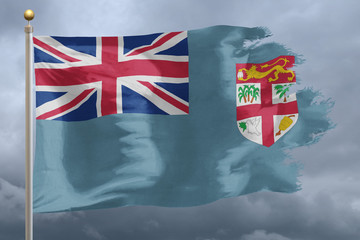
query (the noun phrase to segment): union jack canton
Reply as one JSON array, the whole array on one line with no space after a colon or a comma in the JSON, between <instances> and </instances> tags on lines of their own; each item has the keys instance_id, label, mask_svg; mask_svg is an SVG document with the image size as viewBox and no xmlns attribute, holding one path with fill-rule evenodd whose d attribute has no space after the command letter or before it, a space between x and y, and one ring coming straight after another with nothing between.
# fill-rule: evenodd
<instances>
[{"instance_id":1,"label":"union jack canton","mask_svg":"<svg viewBox=\"0 0 360 240\"><path fill-rule=\"evenodd\" d=\"M42 36L33 38L36 85L36 118L46 120L76 121L87 120L98 117L112 114L129 113L180 115L189 114L189 99L188 54L187 31L183 32L176 32L124 37L56 37Z\"/></svg>"}]
</instances>

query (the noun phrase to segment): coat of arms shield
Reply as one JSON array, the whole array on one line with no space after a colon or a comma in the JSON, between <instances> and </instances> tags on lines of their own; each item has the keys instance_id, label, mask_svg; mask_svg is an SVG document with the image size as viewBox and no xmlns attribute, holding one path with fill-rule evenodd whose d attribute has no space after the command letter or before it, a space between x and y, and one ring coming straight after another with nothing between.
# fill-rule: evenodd
<instances>
[{"instance_id":1,"label":"coat of arms shield","mask_svg":"<svg viewBox=\"0 0 360 240\"><path fill-rule=\"evenodd\" d=\"M280 56L267 62L258 64L250 63L236 65L237 78L236 81L236 89L237 125L242 135L253 142L269 147L288 132L295 124L298 118L298 109L297 105L296 94L288 94L290 88L296 81L295 72L287 69L293 67L295 60L295 56Z\"/></svg>"}]
</instances>

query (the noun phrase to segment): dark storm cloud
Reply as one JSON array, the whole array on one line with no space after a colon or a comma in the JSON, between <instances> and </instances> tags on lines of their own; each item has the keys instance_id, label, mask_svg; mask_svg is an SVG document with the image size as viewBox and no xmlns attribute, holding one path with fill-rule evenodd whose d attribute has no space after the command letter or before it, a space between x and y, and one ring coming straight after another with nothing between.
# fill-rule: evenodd
<instances>
[{"instance_id":1,"label":"dark storm cloud","mask_svg":"<svg viewBox=\"0 0 360 240\"><path fill-rule=\"evenodd\" d=\"M360 212L352 209L347 202L337 202L335 198L326 192L321 192L314 195L305 197L298 194L284 194L260 193L238 198L221 200L209 205L191 208L128 207L122 208L82 212L82 217L71 219L70 215L61 219L46 224L47 229L35 228L38 235L43 239L51 238L55 240L63 238L72 239L83 236L93 236L89 239L116 239L120 236L124 239L171 239L175 240L186 239L198 239L249 240L267 236L270 239L290 239L294 240L301 239L325 239L332 240L338 239L357 240L360 233L358 227L360 223ZM59 237L58 225L64 226L68 230ZM43 221L35 221L40 225ZM37 217L45 215L41 214Z\"/></svg>"},{"instance_id":2,"label":"dark storm cloud","mask_svg":"<svg viewBox=\"0 0 360 240\"><path fill-rule=\"evenodd\" d=\"M360 20L360 3L354 0L344 1L307 0L303 1L208 1L179 0L119 1L75 1L71 0L55 1L32 1L2 1L0 11L0 48L1 56L0 73L2 86L0 116L0 239L15 240L22 239L24 230L24 107L24 37L23 28L26 23L22 16L25 9L32 8L36 15L33 23L36 35L130 35L166 31L186 30L221 24L245 26L267 26L273 33L273 40L283 43L304 56L307 61L296 69L302 87L313 86L324 93L324 99L331 97L336 103L330 116L338 126L329 132L313 147L299 148L292 152L293 160L299 160L305 164L302 179L303 190L295 194L259 193L232 199L227 199L203 206L187 208L130 207L92 211L49 214L35 214L35 240L54 239L135 239L182 240L187 239L206 240L305 240L330 240L335 239L358 240L360 236L360 195L358 188L360 182L359 141L360 129L356 121L360 116L356 102L360 87L357 67L359 58L360 34L357 24Z\"/></svg>"},{"instance_id":3,"label":"dark storm cloud","mask_svg":"<svg viewBox=\"0 0 360 240\"><path fill-rule=\"evenodd\" d=\"M287 238L275 233L267 233L266 231L262 230L256 230L252 233L243 235L240 240L289 240L291 239Z\"/></svg>"},{"instance_id":4,"label":"dark storm cloud","mask_svg":"<svg viewBox=\"0 0 360 240\"><path fill-rule=\"evenodd\" d=\"M330 115L337 127L331 131L331 135L326 135L316 146L305 151L301 149L296 150L296 158L304 160L304 172L313 178L324 178L323 185L328 188L328 186L338 186L328 190L341 189L347 189L346 197L354 197L352 188L347 187L359 183L360 178L357 173L360 168L359 155L359 142L360 128L356 127L354 120L360 118L360 114L355 97L360 90L359 78L356 74L357 60L360 56L360 51L353 51L360 45L360 29L355 27L360 18L358 14L359 6L356 1L341 2L337 1L326 3L319 1L306 11L311 18L303 18L292 27L298 30L290 35L285 31L279 36L289 40L289 45L294 46L306 56L307 62L299 67L300 75L303 85L313 86L323 92L326 98L331 97L335 101L335 105ZM291 23L283 22L290 27ZM316 187L315 184L309 187Z\"/></svg>"},{"instance_id":5,"label":"dark storm cloud","mask_svg":"<svg viewBox=\"0 0 360 240\"><path fill-rule=\"evenodd\" d=\"M24 210L24 190L12 185L6 181L0 178L0 239L6 239L13 240L22 238L24 229L24 218L23 214Z\"/></svg>"}]
</instances>

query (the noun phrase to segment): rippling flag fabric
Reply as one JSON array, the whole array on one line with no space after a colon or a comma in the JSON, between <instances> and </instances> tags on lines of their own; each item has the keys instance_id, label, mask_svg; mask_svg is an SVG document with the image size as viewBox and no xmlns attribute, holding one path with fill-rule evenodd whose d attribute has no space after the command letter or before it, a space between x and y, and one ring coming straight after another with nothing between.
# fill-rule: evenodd
<instances>
[{"instance_id":1,"label":"rippling flag fabric","mask_svg":"<svg viewBox=\"0 0 360 240\"><path fill-rule=\"evenodd\" d=\"M37 119L72 121L81 121L112 114L131 113L165 114L176 115L189 114L188 99L188 56L187 35L186 31L169 33L130 37L34 37L37 93L37 107L36 111Z\"/></svg>"},{"instance_id":2,"label":"rippling flag fabric","mask_svg":"<svg viewBox=\"0 0 360 240\"><path fill-rule=\"evenodd\" d=\"M290 193L301 189L298 179L300 163L284 163L288 156L284 151L294 147L313 144L332 126L327 114L332 105L331 101L312 101L321 94L310 89L299 90L294 97L287 97L295 112L284 112L276 119L276 106L285 106L286 88L285 74L290 71L286 68L280 69L280 65L291 67L302 62L301 58L279 43L262 43L271 34L267 29L224 26L217 26L198 30L124 37L34 37L36 92L36 144L34 174L34 212L49 212L106 208L133 205L150 205L172 207L194 206L208 203L224 198L265 190ZM274 121L269 135L271 146L263 146L247 136L256 133L262 134L262 128L255 126L254 122L260 122L266 111L258 105L251 107L254 116L259 116L255 120L239 118L239 106L271 101L262 97L261 85L264 77L243 84L238 76L241 65L241 77L245 78L251 66L257 66L278 59L295 59L291 66L279 60L280 80L274 86L266 84L277 100L271 104ZM237 92L239 87L252 89L252 97Z\"/></svg>"}]
</instances>

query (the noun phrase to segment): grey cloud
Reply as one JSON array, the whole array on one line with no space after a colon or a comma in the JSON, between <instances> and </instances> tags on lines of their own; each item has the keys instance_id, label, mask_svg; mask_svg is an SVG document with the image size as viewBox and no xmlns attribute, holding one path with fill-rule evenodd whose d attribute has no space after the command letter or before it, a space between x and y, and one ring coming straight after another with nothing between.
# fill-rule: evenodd
<instances>
[{"instance_id":1,"label":"grey cloud","mask_svg":"<svg viewBox=\"0 0 360 240\"><path fill-rule=\"evenodd\" d=\"M294 240L307 239L311 240L324 239L331 240L339 239L356 240L360 234L358 227L360 223L360 211L354 210L350 202L341 202L330 194L325 192L304 195L299 193L289 194L259 193L232 199L224 199L208 205L190 208L131 207L83 212L82 218L70 223L61 222L69 230L61 237L74 238L80 235L83 222L94 227L93 232L99 232L100 236L109 239L113 239L120 235L125 239L179 239L219 239L226 240L251 239L255 236L266 236L270 239L290 239ZM57 234L52 231L60 224L56 223L47 223L47 230L42 228L41 232L51 239L57 239Z\"/></svg>"},{"instance_id":2,"label":"grey cloud","mask_svg":"<svg viewBox=\"0 0 360 240\"><path fill-rule=\"evenodd\" d=\"M299 148L291 152L293 160L304 162L304 170L301 178L303 190L295 194L259 193L232 199L225 199L204 206L185 208L129 207L82 212L72 212L34 215L35 239L41 240L54 239L151 239L182 240L186 239L231 240L273 239L282 240L330 240L334 239L358 240L360 236L360 195L358 188L360 182L358 157L360 153L358 137L360 132L357 121L360 117L357 102L357 96L360 89L357 68L359 57L360 31L358 27L360 3L356 0L312 1L245 1L231 0L224 2L214 0L208 1L179 0L173 1L158 0L142 1L87 1L85 6L83 1L64 0L59 2L55 1L34 0L30 2L20 1L3 1L0 10L0 32L0 48L1 56L0 73L2 86L0 116L0 239L15 240L22 239L24 230L24 189L20 186L24 186L24 79L24 47L23 28L25 24L22 14L26 8L33 8L37 17L32 21L36 35L130 35L166 31L186 30L221 24L245 26L267 26L273 33L272 40L283 43L306 57L306 62L295 68L302 87L311 86L322 91L325 99L331 97L335 102L331 117L338 125L312 147Z\"/></svg>"},{"instance_id":3,"label":"grey cloud","mask_svg":"<svg viewBox=\"0 0 360 240\"><path fill-rule=\"evenodd\" d=\"M267 233L266 231L262 230L255 230L254 232L250 234L246 234L241 237L241 240L292 240L288 238L275 233Z\"/></svg>"},{"instance_id":4,"label":"grey cloud","mask_svg":"<svg viewBox=\"0 0 360 240\"><path fill-rule=\"evenodd\" d=\"M7 61L3 61L0 67L1 87L2 92L0 97L3 107L0 108L0 124L1 128L0 135L0 145L1 149L0 166L0 176L10 181L19 185L23 182L24 177L21 177L24 171L24 126L24 76L22 73L22 69L24 69L24 63L20 60L24 56L19 52L14 52L14 49L18 48L23 50L23 42L16 38L12 39L0 35L0 52L6 56L7 56Z\"/></svg>"},{"instance_id":5,"label":"grey cloud","mask_svg":"<svg viewBox=\"0 0 360 240\"><path fill-rule=\"evenodd\" d=\"M81 221L81 219L85 216L83 212L79 211L77 212L61 212L49 214L34 214L34 218L38 223L42 224L46 222L50 222L55 224L62 221L76 222Z\"/></svg>"},{"instance_id":6,"label":"grey cloud","mask_svg":"<svg viewBox=\"0 0 360 240\"><path fill-rule=\"evenodd\" d=\"M24 11L28 8L32 8L35 12L35 17L31 24L35 25L45 19L50 19L48 1L39 0L35 0L30 3L21 1L2 1L0 11L0 21L5 24L0 24L0 49L2 60L0 66L1 90L0 99L2 106L0 109L0 124L1 128L0 135L0 147L1 151L0 162L0 176L13 184L24 186L25 156L25 148L24 144L25 134L25 96L24 98L25 90L25 41L24 28L26 21L23 17ZM57 18L53 19L53 25L56 29Z\"/></svg>"},{"instance_id":7,"label":"grey cloud","mask_svg":"<svg viewBox=\"0 0 360 240\"><path fill-rule=\"evenodd\" d=\"M83 232L90 238L88 239L102 240L106 240L106 238L99 233L95 228L88 225L85 225L83 228Z\"/></svg>"},{"instance_id":8,"label":"grey cloud","mask_svg":"<svg viewBox=\"0 0 360 240\"><path fill-rule=\"evenodd\" d=\"M0 207L1 211L0 218L0 222L15 222L23 220L24 202L23 200L25 196L24 189L15 186L6 181L1 178L0 179Z\"/></svg>"},{"instance_id":9,"label":"grey cloud","mask_svg":"<svg viewBox=\"0 0 360 240\"><path fill-rule=\"evenodd\" d=\"M196 240L219 240L216 238L209 238L197 237Z\"/></svg>"},{"instance_id":10,"label":"grey cloud","mask_svg":"<svg viewBox=\"0 0 360 240\"><path fill-rule=\"evenodd\" d=\"M146 231L151 231L155 229L159 229L160 225L158 221L151 219L147 221L146 221L143 228Z\"/></svg>"},{"instance_id":11,"label":"grey cloud","mask_svg":"<svg viewBox=\"0 0 360 240\"><path fill-rule=\"evenodd\" d=\"M16 240L21 238L23 234L24 224L25 224L24 217L24 195L25 197L24 189L15 186L4 180L0 177L0 239Z\"/></svg>"}]
</instances>

